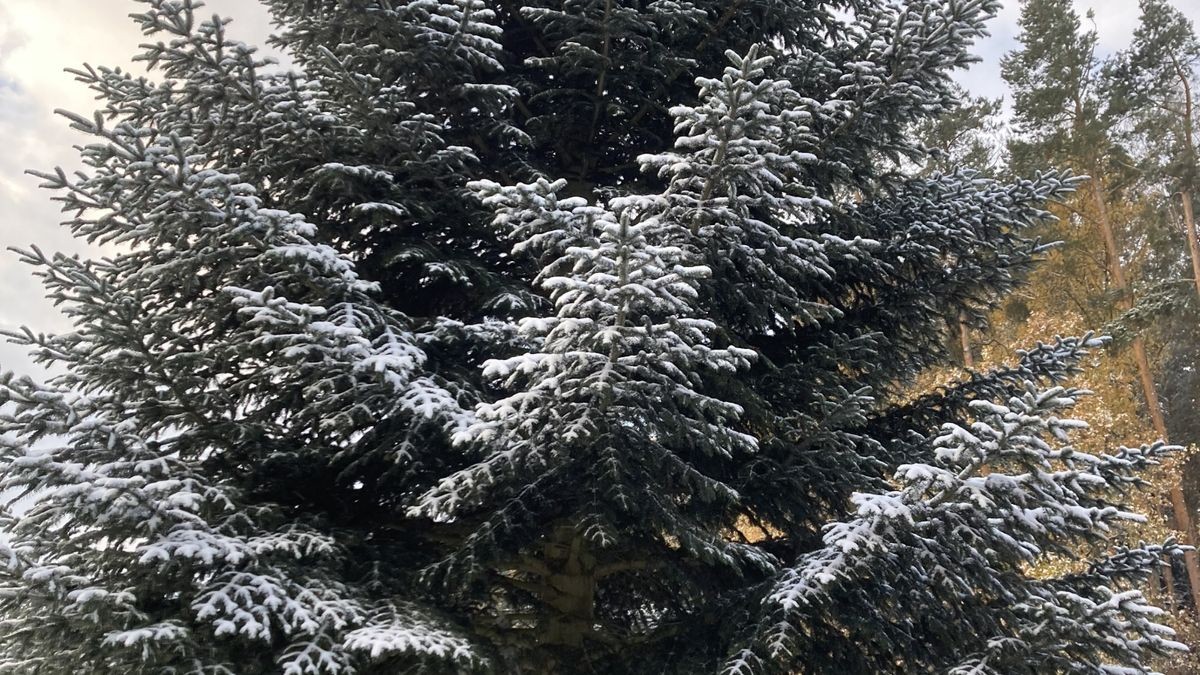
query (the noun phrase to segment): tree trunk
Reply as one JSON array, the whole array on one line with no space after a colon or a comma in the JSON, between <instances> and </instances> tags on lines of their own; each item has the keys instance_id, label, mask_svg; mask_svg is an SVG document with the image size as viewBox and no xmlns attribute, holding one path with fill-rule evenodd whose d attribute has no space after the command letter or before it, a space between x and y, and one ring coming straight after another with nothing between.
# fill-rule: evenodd
<instances>
[{"instance_id":1,"label":"tree trunk","mask_svg":"<svg viewBox=\"0 0 1200 675\"><path fill-rule=\"evenodd\" d=\"M1173 562L1169 556L1164 561L1165 564L1160 568L1163 575L1163 579L1166 592L1165 598L1170 604L1166 607L1173 610L1181 607L1175 585ZM1176 529L1174 520L1167 511L1159 509L1161 514L1166 516L1169 527Z\"/></svg>"},{"instance_id":2,"label":"tree trunk","mask_svg":"<svg viewBox=\"0 0 1200 675\"><path fill-rule=\"evenodd\" d=\"M1109 258L1109 269L1114 285L1121 296L1121 303L1127 309L1133 306L1132 293L1125 278L1120 256L1120 252L1108 213L1100 172L1096 169L1092 173L1092 191L1099 223ZM1144 342L1140 336L1133 340L1133 351L1143 395L1156 433L1163 441L1168 441L1168 434L1158 398ZM1173 481L1169 495L1176 525L1182 536L1183 543L1189 546L1195 546L1194 528L1180 481ZM1188 575L1190 591L1195 610L1200 613L1200 565L1196 550L1185 553L1185 563Z\"/></svg>"},{"instance_id":3,"label":"tree trunk","mask_svg":"<svg viewBox=\"0 0 1200 675\"><path fill-rule=\"evenodd\" d=\"M974 369L974 360L969 330L970 330L968 325L960 314L959 325L959 334L962 353L962 363L964 368L969 369Z\"/></svg>"},{"instance_id":4,"label":"tree trunk","mask_svg":"<svg viewBox=\"0 0 1200 675\"><path fill-rule=\"evenodd\" d=\"M1162 569L1164 579L1164 583L1167 590L1166 598L1170 603L1169 608L1174 609L1180 606L1176 597L1176 593L1172 562L1168 559Z\"/></svg>"},{"instance_id":5,"label":"tree trunk","mask_svg":"<svg viewBox=\"0 0 1200 675\"><path fill-rule=\"evenodd\" d=\"M1197 236L1193 205L1190 190L1185 186L1181 191L1183 207L1185 232L1189 247L1195 286L1199 297L1200 295L1200 241Z\"/></svg>"},{"instance_id":6,"label":"tree trunk","mask_svg":"<svg viewBox=\"0 0 1200 675\"><path fill-rule=\"evenodd\" d=\"M1147 593L1147 597L1152 604L1169 609L1172 607L1161 600L1162 582L1162 576L1159 568L1155 567L1151 572L1149 580L1149 590Z\"/></svg>"},{"instance_id":7,"label":"tree trunk","mask_svg":"<svg viewBox=\"0 0 1200 675\"><path fill-rule=\"evenodd\" d=\"M1194 104L1190 76L1173 54L1171 58L1175 72L1178 77L1184 97L1184 107L1181 118L1184 146L1193 168L1180 177L1180 189L1184 214L1185 233L1187 238L1192 265L1194 281L1198 295L1200 295L1200 241L1198 243L1192 198L1192 189L1194 185L1194 165L1197 159L1197 150L1195 146L1193 121L1194 117Z\"/></svg>"}]
</instances>

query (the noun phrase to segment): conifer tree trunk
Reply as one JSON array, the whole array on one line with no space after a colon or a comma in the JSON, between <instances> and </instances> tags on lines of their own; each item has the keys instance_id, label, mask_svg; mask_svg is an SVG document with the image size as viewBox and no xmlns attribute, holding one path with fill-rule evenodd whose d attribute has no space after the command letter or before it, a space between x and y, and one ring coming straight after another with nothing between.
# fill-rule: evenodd
<instances>
[{"instance_id":1,"label":"conifer tree trunk","mask_svg":"<svg viewBox=\"0 0 1200 675\"><path fill-rule=\"evenodd\" d=\"M1149 588L1146 594L1147 598L1156 605L1165 606L1165 604L1160 596L1160 592L1162 588L1162 575L1159 569L1156 568L1151 572Z\"/></svg>"},{"instance_id":2,"label":"conifer tree trunk","mask_svg":"<svg viewBox=\"0 0 1200 675\"><path fill-rule=\"evenodd\" d=\"M1121 304L1127 309L1132 307L1132 293L1124 274L1112 225L1108 213L1100 170L1094 167L1092 173L1092 192L1097 212L1098 220L1108 254L1110 272L1114 284L1122 299ZM1168 433L1161 410L1144 342L1141 337L1135 337L1132 346L1142 391L1156 434L1164 441L1168 441ZM1169 494L1176 525L1185 545L1195 546L1194 529L1181 484L1178 480L1172 484ZM1190 550L1184 556L1192 599L1196 609L1200 612L1200 563L1195 550Z\"/></svg>"},{"instance_id":3,"label":"conifer tree trunk","mask_svg":"<svg viewBox=\"0 0 1200 675\"><path fill-rule=\"evenodd\" d=\"M1184 223L1191 259L1194 281L1198 296L1200 296L1200 240L1197 236L1193 205L1189 189L1185 187L1181 190L1184 215Z\"/></svg>"},{"instance_id":4,"label":"conifer tree trunk","mask_svg":"<svg viewBox=\"0 0 1200 675\"><path fill-rule=\"evenodd\" d=\"M1175 595L1175 585L1173 569L1167 560L1168 564L1162 567L1163 578L1167 591L1166 597L1171 603L1172 608L1178 605Z\"/></svg>"},{"instance_id":5,"label":"conifer tree trunk","mask_svg":"<svg viewBox=\"0 0 1200 675\"><path fill-rule=\"evenodd\" d=\"M959 325L959 332L960 342L963 354L963 367L968 369L975 368L974 359L969 331L969 327L964 317L960 314Z\"/></svg>"},{"instance_id":6,"label":"conifer tree trunk","mask_svg":"<svg viewBox=\"0 0 1200 675\"><path fill-rule=\"evenodd\" d=\"M1166 591L1165 599L1170 603L1167 607L1174 609L1180 606L1179 599L1176 591L1173 564L1172 566L1171 561L1168 557L1161 569L1163 577L1163 581ZM1173 528L1176 527L1173 517L1167 514L1168 525Z\"/></svg>"},{"instance_id":7,"label":"conifer tree trunk","mask_svg":"<svg viewBox=\"0 0 1200 675\"><path fill-rule=\"evenodd\" d=\"M1197 294L1200 295L1200 240L1197 236L1193 205L1191 195L1192 181L1185 178L1180 187L1184 216L1185 231L1188 244ZM1184 99L1184 106L1182 120L1184 131L1183 135L1189 158L1194 162L1198 158L1194 143L1193 128L1194 104L1190 82L1186 72L1173 56L1172 65L1179 79Z\"/></svg>"}]
</instances>

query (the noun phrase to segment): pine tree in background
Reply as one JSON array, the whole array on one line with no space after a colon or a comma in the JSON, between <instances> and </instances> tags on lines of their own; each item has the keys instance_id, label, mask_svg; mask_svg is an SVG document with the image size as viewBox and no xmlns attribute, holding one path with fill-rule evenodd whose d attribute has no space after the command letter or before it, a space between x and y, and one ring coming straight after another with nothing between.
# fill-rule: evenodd
<instances>
[{"instance_id":1,"label":"pine tree in background","mask_svg":"<svg viewBox=\"0 0 1200 675\"><path fill-rule=\"evenodd\" d=\"M945 344L963 316L978 324L1027 274L1042 247L1029 233L1078 182L1051 172L1005 185L967 170L909 177L903 167L928 155L909 129L959 105L949 77L999 5L991 0L881 2L676 1L270 0L296 73L279 73L186 0L148 0L135 18L155 41L142 52L157 81L87 66L75 74L100 96L100 113L67 118L92 141L82 149L86 173L46 172L78 237L110 246L110 257L87 260L22 252L77 325L70 334L13 334L60 374L43 383L8 375L2 380L3 484L13 498L3 521L0 667L30 673L728 672L1146 672L1149 658L1181 648L1138 590L1169 547L1115 548L1107 533L1138 518L1121 496L1170 449L1158 444L1095 456L1072 449L1067 412L1082 393L1063 384L1101 339L1062 339L1022 352L1020 361L904 404L895 401L906 381L947 359ZM1112 550L1077 573L1045 578L1028 570L1047 553L1074 554L1084 542Z\"/></svg>"},{"instance_id":2,"label":"pine tree in background","mask_svg":"<svg viewBox=\"0 0 1200 675\"><path fill-rule=\"evenodd\" d=\"M1200 296L1200 245L1196 231L1193 197L1199 183L1200 141L1200 75L1200 41L1190 21L1177 9L1162 0L1143 0L1141 22L1129 49L1115 58L1109 74L1114 96L1133 118L1135 139L1142 144L1144 159L1142 164L1149 181L1166 183L1173 204L1177 196L1190 261L1194 287Z\"/></svg>"},{"instance_id":3,"label":"pine tree in background","mask_svg":"<svg viewBox=\"0 0 1200 675\"><path fill-rule=\"evenodd\" d=\"M1019 167L1035 157L1052 158L1091 175L1086 191L1090 199L1083 203L1083 220L1095 229L1104 245L1107 276L1115 306L1123 313L1136 308L1135 288L1128 272L1127 254L1120 240L1114 211L1123 205L1122 191L1138 178L1132 174L1130 152L1118 142L1115 131L1125 110L1103 78L1105 68L1095 55L1097 33L1081 31L1080 20L1068 0L1027 0L1022 6L1020 48L1006 56L1002 65L1004 76L1012 88L1017 126L1026 138L1012 143L1013 162ZM1169 435L1152 364L1144 337L1136 331L1127 336L1137 373L1145 411L1158 437L1166 440ZM1192 513L1179 480L1173 480L1168 490L1174 524L1186 544L1193 545L1196 539ZM1192 550L1185 557L1193 607L1200 608L1200 560Z\"/></svg>"},{"instance_id":4,"label":"pine tree in background","mask_svg":"<svg viewBox=\"0 0 1200 675\"><path fill-rule=\"evenodd\" d=\"M1196 383L1193 366L1200 347L1192 335L1200 303L1200 241L1196 230L1195 211L1200 134L1200 40L1187 17L1165 2L1143 1L1141 22L1129 48L1118 55L1108 72L1115 99L1126 109L1132 123L1128 128L1129 144L1137 148L1145 199L1149 206L1143 236L1149 241L1146 269L1147 296L1131 323L1155 331L1164 347L1162 378L1168 413L1168 424L1174 437L1190 444L1200 443L1200 431L1196 428L1194 415ZM1199 488L1192 480L1189 496L1194 498Z\"/></svg>"},{"instance_id":5,"label":"pine tree in background","mask_svg":"<svg viewBox=\"0 0 1200 675\"><path fill-rule=\"evenodd\" d=\"M937 117L920 121L916 132L929 154L922 167L925 173L950 173L963 168L971 168L990 176L998 175L1002 169L1005 134L1002 99L972 96L960 87L955 96L962 102L951 110Z\"/></svg>"}]
</instances>

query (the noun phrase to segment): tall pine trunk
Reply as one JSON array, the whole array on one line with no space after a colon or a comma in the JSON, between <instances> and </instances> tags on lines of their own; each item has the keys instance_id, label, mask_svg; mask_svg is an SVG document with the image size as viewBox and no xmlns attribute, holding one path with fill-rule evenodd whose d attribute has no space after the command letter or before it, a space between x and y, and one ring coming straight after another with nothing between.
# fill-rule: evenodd
<instances>
[{"instance_id":1,"label":"tall pine trunk","mask_svg":"<svg viewBox=\"0 0 1200 675\"><path fill-rule=\"evenodd\" d=\"M960 314L959 323L959 332L960 344L962 351L962 364L965 369L973 369L975 366L969 327L964 314Z\"/></svg>"},{"instance_id":2,"label":"tall pine trunk","mask_svg":"<svg viewBox=\"0 0 1200 675\"><path fill-rule=\"evenodd\" d=\"M1188 243L1193 272L1194 283L1200 298L1200 240L1197 236L1192 197L1193 177L1186 174L1181 182L1180 190L1183 208L1185 232ZM1194 104L1190 82L1187 73L1176 58L1172 55L1172 66L1179 79L1184 100L1184 107L1181 121L1183 126L1183 136L1187 151L1187 155L1193 166L1192 171L1196 170L1194 166L1197 159L1197 153L1194 144L1194 130L1193 126Z\"/></svg>"},{"instance_id":3,"label":"tall pine trunk","mask_svg":"<svg viewBox=\"0 0 1200 675\"><path fill-rule=\"evenodd\" d=\"M1198 298L1200 300L1200 240L1197 236L1193 205L1189 188L1185 186L1181 191L1184 216L1184 226L1189 248L1194 280Z\"/></svg>"}]
</instances>

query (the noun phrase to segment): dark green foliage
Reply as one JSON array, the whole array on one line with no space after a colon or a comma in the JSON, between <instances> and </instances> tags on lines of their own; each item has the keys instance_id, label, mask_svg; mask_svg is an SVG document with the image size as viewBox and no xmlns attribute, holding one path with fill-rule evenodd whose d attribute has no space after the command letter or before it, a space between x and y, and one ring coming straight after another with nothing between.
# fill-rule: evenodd
<instances>
[{"instance_id":1,"label":"dark green foliage","mask_svg":"<svg viewBox=\"0 0 1200 675\"><path fill-rule=\"evenodd\" d=\"M1064 413L1081 393L1057 385L1098 340L1064 340L1023 353L1021 364L899 406L892 400L917 373L944 362L948 317L984 318L1025 277L1041 247L1030 233L1078 181L1055 171L1004 184L965 169L914 177L905 168L930 157L911 129L961 108L950 77L999 5L992 0L692 1L268 0L297 72L279 73L184 1L150 0L136 18L155 41L143 54L159 83L86 67L77 74L102 97L101 115L69 119L93 139L84 176L48 173L79 236L120 246L112 258L92 262L25 253L78 324L65 336L16 335L65 374L42 384L10 377L2 382L5 485L34 503L4 524L9 558L0 605L8 634L0 664L17 672L177 673L610 672L1017 672L1046 662L1067 673L1096 673L1103 663L1141 669L1150 655L1177 648L1136 590L1153 560L1141 549L1095 565L1088 577L1037 580L1027 570L1045 552L1070 553L1130 518L1118 496L1168 449L1157 445L1096 458L1071 451Z\"/></svg>"}]
</instances>

